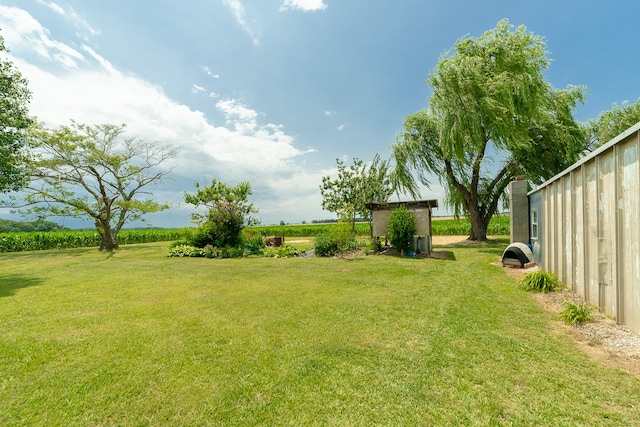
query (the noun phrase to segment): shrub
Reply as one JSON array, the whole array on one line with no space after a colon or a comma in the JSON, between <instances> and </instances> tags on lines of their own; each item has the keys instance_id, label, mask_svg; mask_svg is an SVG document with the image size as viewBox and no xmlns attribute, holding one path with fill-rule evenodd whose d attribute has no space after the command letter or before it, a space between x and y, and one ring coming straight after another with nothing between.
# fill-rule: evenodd
<instances>
[{"instance_id":1,"label":"shrub","mask_svg":"<svg viewBox=\"0 0 640 427\"><path fill-rule=\"evenodd\" d=\"M574 304L569 302L565 302L565 309L561 312L560 317L565 323L573 325L581 325L586 323L590 321L593 317L593 313L594 307L587 303L582 303Z\"/></svg>"},{"instance_id":2,"label":"shrub","mask_svg":"<svg viewBox=\"0 0 640 427\"><path fill-rule=\"evenodd\" d=\"M519 283L520 287L526 291L531 292L537 292L548 293L564 287L555 274L542 270L541 270L530 273L526 274L520 278Z\"/></svg>"},{"instance_id":3,"label":"shrub","mask_svg":"<svg viewBox=\"0 0 640 427\"><path fill-rule=\"evenodd\" d=\"M393 246L402 251L408 251L411 246L413 241L413 237L416 232L416 222L413 214L406 209L402 204L390 213L387 232L390 240Z\"/></svg>"},{"instance_id":4,"label":"shrub","mask_svg":"<svg viewBox=\"0 0 640 427\"><path fill-rule=\"evenodd\" d=\"M330 233L324 233L316 236L315 241L315 252L316 256L327 257L335 255L338 251L338 243L333 237Z\"/></svg>"},{"instance_id":5,"label":"shrub","mask_svg":"<svg viewBox=\"0 0 640 427\"><path fill-rule=\"evenodd\" d=\"M251 231L245 231L242 236L242 247L244 251L249 255L259 255L266 246L266 242L260 233L258 233Z\"/></svg>"},{"instance_id":6,"label":"shrub","mask_svg":"<svg viewBox=\"0 0 640 427\"><path fill-rule=\"evenodd\" d=\"M188 237L189 244L196 247L203 247L207 245L211 245L215 247L225 247L229 246L233 247L239 245L241 241L241 237L240 232L242 228L241 224L230 222L217 221L213 219L202 224Z\"/></svg>"}]
</instances>

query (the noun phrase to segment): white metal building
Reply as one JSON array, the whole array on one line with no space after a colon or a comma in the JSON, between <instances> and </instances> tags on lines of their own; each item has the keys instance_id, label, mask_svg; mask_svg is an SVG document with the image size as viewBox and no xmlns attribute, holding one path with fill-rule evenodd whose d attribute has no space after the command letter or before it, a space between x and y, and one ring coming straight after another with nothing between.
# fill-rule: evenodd
<instances>
[{"instance_id":1,"label":"white metal building","mask_svg":"<svg viewBox=\"0 0 640 427\"><path fill-rule=\"evenodd\" d=\"M529 208L530 240L537 263L546 270L557 274L561 281L590 303L599 307L608 315L637 332L640 332L640 169L639 157L640 145L640 122L577 163L529 193Z\"/></svg>"}]
</instances>

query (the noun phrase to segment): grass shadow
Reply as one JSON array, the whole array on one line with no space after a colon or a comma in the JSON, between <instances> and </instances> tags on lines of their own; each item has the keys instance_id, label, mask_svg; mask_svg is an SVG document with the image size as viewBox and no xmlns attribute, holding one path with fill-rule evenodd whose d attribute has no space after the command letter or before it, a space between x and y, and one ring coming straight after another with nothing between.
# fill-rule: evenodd
<instances>
[{"instance_id":1,"label":"grass shadow","mask_svg":"<svg viewBox=\"0 0 640 427\"><path fill-rule=\"evenodd\" d=\"M13 274L6 275L0 275L0 298L5 297L16 295L15 294L18 289L41 285L43 281L39 278L27 277L23 275Z\"/></svg>"},{"instance_id":2,"label":"grass shadow","mask_svg":"<svg viewBox=\"0 0 640 427\"><path fill-rule=\"evenodd\" d=\"M441 260L456 261L456 258L454 252L452 251L436 250L438 251L431 251L430 256L430 258L438 259Z\"/></svg>"}]
</instances>

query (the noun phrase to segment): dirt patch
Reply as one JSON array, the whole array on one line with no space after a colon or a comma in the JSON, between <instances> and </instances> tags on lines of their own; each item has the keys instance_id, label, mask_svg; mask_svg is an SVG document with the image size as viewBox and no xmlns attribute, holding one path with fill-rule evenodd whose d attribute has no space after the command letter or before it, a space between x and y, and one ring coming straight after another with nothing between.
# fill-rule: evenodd
<instances>
[{"instance_id":1,"label":"dirt patch","mask_svg":"<svg viewBox=\"0 0 640 427\"><path fill-rule=\"evenodd\" d=\"M560 320L551 323L551 327L554 332L567 334L574 339L578 348L592 358L612 367L618 368L640 377L640 334L635 333L626 327L617 323L598 311L594 311L594 316L593 320L584 325L578 326L567 325ZM584 302L581 297L565 289L565 290L547 293L531 293L531 298L549 313L558 318L565 306L565 302L577 303ZM517 278L528 272L535 271L539 267L533 267L528 269L510 268L504 268L506 274L512 277Z\"/></svg>"},{"instance_id":2,"label":"dirt patch","mask_svg":"<svg viewBox=\"0 0 640 427\"><path fill-rule=\"evenodd\" d=\"M452 235L440 235L436 236L432 236L432 245L436 246L459 245L481 245L487 243L486 241L476 241L468 240L468 236ZM487 239L490 241L496 237L493 236L487 236Z\"/></svg>"}]
</instances>

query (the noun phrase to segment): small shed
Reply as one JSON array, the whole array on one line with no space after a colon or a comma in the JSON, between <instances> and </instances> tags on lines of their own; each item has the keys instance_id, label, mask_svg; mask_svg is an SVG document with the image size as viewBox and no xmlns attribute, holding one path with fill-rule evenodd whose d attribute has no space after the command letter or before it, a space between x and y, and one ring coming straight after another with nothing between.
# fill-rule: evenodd
<instances>
[{"instance_id":1,"label":"small shed","mask_svg":"<svg viewBox=\"0 0 640 427\"><path fill-rule=\"evenodd\" d=\"M431 251L432 247L431 241L432 231L431 225L432 215L432 209L438 207L438 200L423 200L419 201L390 202L372 203L365 205L372 213L372 233L374 237L386 236L389 217L392 210L402 205L413 214L416 221L416 237L414 241L416 252L422 252L428 255Z\"/></svg>"}]
</instances>

